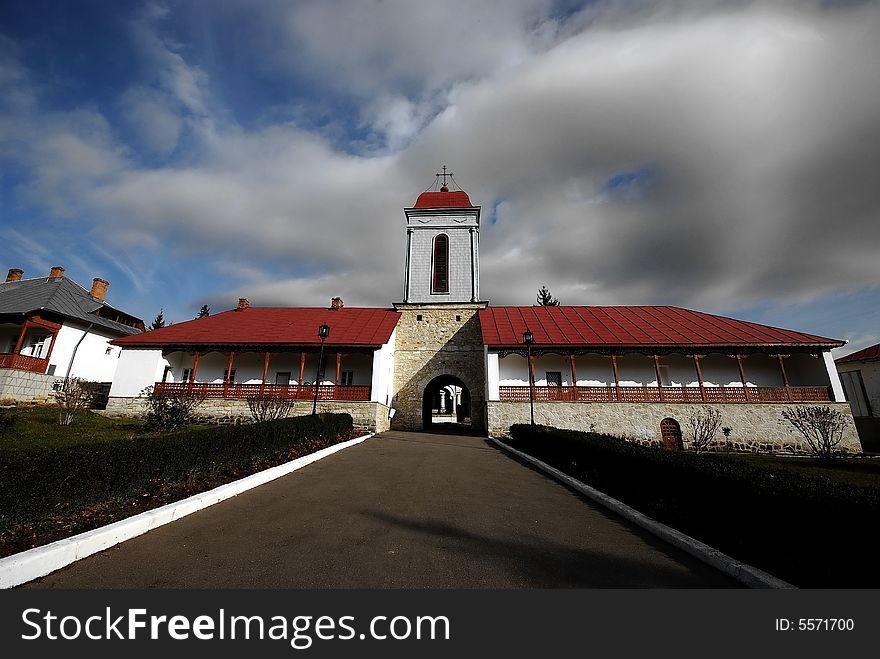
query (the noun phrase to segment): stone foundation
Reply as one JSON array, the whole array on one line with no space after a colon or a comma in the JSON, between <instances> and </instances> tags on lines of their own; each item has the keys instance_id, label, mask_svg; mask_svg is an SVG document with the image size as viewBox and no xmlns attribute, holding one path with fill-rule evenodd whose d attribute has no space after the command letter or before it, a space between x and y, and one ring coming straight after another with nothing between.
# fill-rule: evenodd
<instances>
[{"instance_id":1,"label":"stone foundation","mask_svg":"<svg viewBox=\"0 0 880 659\"><path fill-rule=\"evenodd\" d=\"M389 429L388 407L380 403L372 402L318 401L317 413L347 413L352 416L355 429L364 432L382 432ZM198 421L222 424L249 423L252 417L246 401L235 399L208 399L196 409ZM142 416L146 409L146 401L142 398L110 397L104 414L108 416ZM312 401L297 401L290 416L303 416L311 413Z\"/></svg>"},{"instance_id":2,"label":"stone foundation","mask_svg":"<svg viewBox=\"0 0 880 659\"><path fill-rule=\"evenodd\" d=\"M722 413L721 427L731 428L730 437L725 437L720 428L715 440L708 450L750 452L780 452L808 453L809 449L802 436L781 414L783 410L812 404L687 404L665 403L591 403L535 402L535 424L581 431L589 431L617 436L644 445L663 446L659 423L666 417L674 419L680 424L685 449L689 448L690 443L688 422L692 415L714 408ZM490 401L488 405L489 434L496 437L510 437L510 425L530 422L530 403ZM851 453L861 453L861 447L848 403L821 403L844 414L847 425L839 450Z\"/></svg>"},{"instance_id":3,"label":"stone foundation","mask_svg":"<svg viewBox=\"0 0 880 659\"><path fill-rule=\"evenodd\" d=\"M439 376L453 376L462 382L470 394L472 425L476 431L486 432L485 394L486 390L484 354L478 312L486 303L456 304L398 304L394 306L401 314L396 333L393 407L396 411L391 425L396 430L421 430L423 426L422 411L425 391L430 382Z\"/></svg>"},{"instance_id":4,"label":"stone foundation","mask_svg":"<svg viewBox=\"0 0 880 659\"><path fill-rule=\"evenodd\" d=\"M54 400L52 387L53 383L61 378L44 374L10 369L0 369L0 399L10 399L19 401L38 402L43 402Z\"/></svg>"}]
</instances>

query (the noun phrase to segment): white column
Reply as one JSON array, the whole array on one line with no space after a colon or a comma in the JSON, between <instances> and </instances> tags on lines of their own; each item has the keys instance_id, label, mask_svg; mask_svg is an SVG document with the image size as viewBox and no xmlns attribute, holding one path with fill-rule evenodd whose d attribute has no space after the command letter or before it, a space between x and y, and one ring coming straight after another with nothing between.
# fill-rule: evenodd
<instances>
[{"instance_id":1,"label":"white column","mask_svg":"<svg viewBox=\"0 0 880 659\"><path fill-rule=\"evenodd\" d=\"M838 372L830 351L822 351L822 355L826 368L833 393L834 402L845 402L846 400Z\"/></svg>"},{"instance_id":2,"label":"white column","mask_svg":"<svg viewBox=\"0 0 880 659\"><path fill-rule=\"evenodd\" d=\"M394 366L394 358L396 339L396 328L392 333L387 343L374 352L372 368L371 389L371 401L390 406L393 394Z\"/></svg>"},{"instance_id":3,"label":"white column","mask_svg":"<svg viewBox=\"0 0 880 659\"><path fill-rule=\"evenodd\" d=\"M500 376L499 354L487 352L486 361L487 365L486 369L488 389L488 400L498 401L500 398L499 388Z\"/></svg>"},{"instance_id":4,"label":"white column","mask_svg":"<svg viewBox=\"0 0 880 659\"><path fill-rule=\"evenodd\" d=\"M409 302L410 292L410 270L412 234L412 228L407 228L407 240L405 264L404 300L404 302Z\"/></svg>"},{"instance_id":5,"label":"white column","mask_svg":"<svg viewBox=\"0 0 880 659\"><path fill-rule=\"evenodd\" d=\"M475 234L475 229L471 227L469 231L471 254L471 263L472 295L471 301L474 302L477 300L476 279L477 275L476 270L476 257Z\"/></svg>"}]
</instances>

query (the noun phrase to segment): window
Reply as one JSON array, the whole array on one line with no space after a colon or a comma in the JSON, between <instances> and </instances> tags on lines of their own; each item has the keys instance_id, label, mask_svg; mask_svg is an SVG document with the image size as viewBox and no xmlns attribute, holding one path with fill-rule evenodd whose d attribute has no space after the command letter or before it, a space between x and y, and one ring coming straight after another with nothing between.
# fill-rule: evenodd
<instances>
[{"instance_id":1,"label":"window","mask_svg":"<svg viewBox=\"0 0 880 659\"><path fill-rule=\"evenodd\" d=\"M562 372L551 372L547 371L546 374L546 378L547 386L554 387L562 387Z\"/></svg>"},{"instance_id":2,"label":"window","mask_svg":"<svg viewBox=\"0 0 880 659\"><path fill-rule=\"evenodd\" d=\"M38 358L41 357L42 351L49 336L44 335L39 335L31 337L28 348L30 356Z\"/></svg>"},{"instance_id":3,"label":"window","mask_svg":"<svg viewBox=\"0 0 880 659\"><path fill-rule=\"evenodd\" d=\"M340 385L353 385L353 379L354 371L340 371Z\"/></svg>"},{"instance_id":4,"label":"window","mask_svg":"<svg viewBox=\"0 0 880 659\"><path fill-rule=\"evenodd\" d=\"M171 366L165 366L164 369L162 378L162 382L167 382L169 374L173 371Z\"/></svg>"},{"instance_id":5,"label":"window","mask_svg":"<svg viewBox=\"0 0 880 659\"><path fill-rule=\"evenodd\" d=\"M444 234L440 234L434 239L432 293L449 293L448 268L448 263L449 241L448 236Z\"/></svg>"},{"instance_id":6,"label":"window","mask_svg":"<svg viewBox=\"0 0 880 659\"><path fill-rule=\"evenodd\" d=\"M228 369L224 369L224 375L223 377L224 383L228 383L231 384L235 382L236 369L232 368L231 371Z\"/></svg>"},{"instance_id":7,"label":"window","mask_svg":"<svg viewBox=\"0 0 880 659\"><path fill-rule=\"evenodd\" d=\"M291 378L291 372L276 372L275 385L289 385Z\"/></svg>"},{"instance_id":8,"label":"window","mask_svg":"<svg viewBox=\"0 0 880 659\"><path fill-rule=\"evenodd\" d=\"M192 369L186 368L185 368L183 372L182 380L180 381L185 382L189 382L193 380L191 378L192 374Z\"/></svg>"}]
</instances>

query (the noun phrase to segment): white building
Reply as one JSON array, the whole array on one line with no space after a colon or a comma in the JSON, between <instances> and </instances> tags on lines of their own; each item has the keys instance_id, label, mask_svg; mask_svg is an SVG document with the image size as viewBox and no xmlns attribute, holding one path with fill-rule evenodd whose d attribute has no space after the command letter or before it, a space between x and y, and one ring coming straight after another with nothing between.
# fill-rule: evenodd
<instances>
[{"instance_id":1,"label":"white building","mask_svg":"<svg viewBox=\"0 0 880 659\"><path fill-rule=\"evenodd\" d=\"M5 282L0 285L0 398L27 400L49 396L54 383L68 377L77 377L108 386L112 382L122 349L110 344L112 340L144 331L142 320L109 305L105 299L109 284L105 279L95 278L89 291L64 275L64 268L53 267L47 277L23 279L23 270L16 268L10 269Z\"/></svg>"},{"instance_id":2,"label":"white building","mask_svg":"<svg viewBox=\"0 0 880 659\"><path fill-rule=\"evenodd\" d=\"M880 417L880 343L837 359L835 363L854 416L859 417Z\"/></svg>"}]
</instances>

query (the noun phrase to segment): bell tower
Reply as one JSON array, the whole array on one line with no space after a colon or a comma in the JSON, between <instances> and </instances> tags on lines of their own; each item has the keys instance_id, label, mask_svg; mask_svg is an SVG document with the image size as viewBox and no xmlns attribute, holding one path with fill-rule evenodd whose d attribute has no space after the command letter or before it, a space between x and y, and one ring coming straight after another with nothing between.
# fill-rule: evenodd
<instances>
[{"instance_id":1,"label":"bell tower","mask_svg":"<svg viewBox=\"0 0 880 659\"><path fill-rule=\"evenodd\" d=\"M421 193L413 207L405 208L407 240L403 301L393 305L400 314L396 332L392 429L419 430L434 427L436 401L445 387L457 394L457 423L467 425L474 431L481 433L487 428L485 361L478 311L486 308L487 302L479 300L479 231L480 207L472 205L466 191L449 191L445 178L451 177L444 167L431 190Z\"/></svg>"},{"instance_id":2,"label":"bell tower","mask_svg":"<svg viewBox=\"0 0 880 659\"><path fill-rule=\"evenodd\" d=\"M403 303L431 304L446 303L475 303L479 301L479 233L480 207L472 205L466 191L449 191L445 178L452 176L443 167L443 174L437 174L437 184L443 176L443 184L435 191L427 191L420 194L414 206L404 209L407 223L407 244Z\"/></svg>"}]
</instances>

